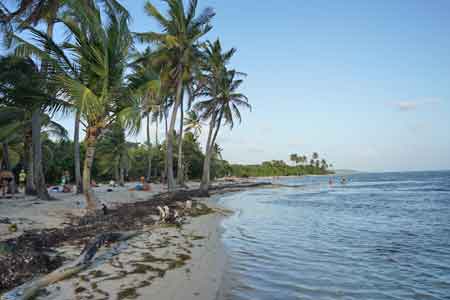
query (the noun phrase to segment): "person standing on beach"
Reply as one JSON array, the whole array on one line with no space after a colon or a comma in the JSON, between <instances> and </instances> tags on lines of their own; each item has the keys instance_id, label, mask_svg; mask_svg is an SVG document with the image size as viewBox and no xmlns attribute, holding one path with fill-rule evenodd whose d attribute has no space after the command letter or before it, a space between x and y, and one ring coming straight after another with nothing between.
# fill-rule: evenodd
<instances>
[{"instance_id":1,"label":"person standing on beach","mask_svg":"<svg viewBox=\"0 0 450 300\"><path fill-rule=\"evenodd\" d=\"M12 184L14 180L14 175L11 171L3 170L4 171L0 171L0 185L2 192L2 197L6 197L6 195L8 191L9 188L13 197L14 197L14 188L12 185Z\"/></svg>"},{"instance_id":2,"label":"person standing on beach","mask_svg":"<svg viewBox=\"0 0 450 300\"><path fill-rule=\"evenodd\" d=\"M24 170L23 168L19 174L19 192L24 193L25 193L25 186L26 178L26 174Z\"/></svg>"}]
</instances>

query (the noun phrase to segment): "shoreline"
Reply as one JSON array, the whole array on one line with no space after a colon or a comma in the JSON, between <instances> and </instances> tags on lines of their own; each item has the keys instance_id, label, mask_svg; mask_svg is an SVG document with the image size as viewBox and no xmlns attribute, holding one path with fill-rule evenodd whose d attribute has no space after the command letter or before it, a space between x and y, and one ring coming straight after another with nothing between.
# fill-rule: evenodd
<instances>
[{"instance_id":1,"label":"shoreline","mask_svg":"<svg viewBox=\"0 0 450 300\"><path fill-rule=\"evenodd\" d=\"M115 255L111 255L109 250L99 251L100 260L95 262L91 267L75 276L47 287L36 299L46 300L51 299L148 299L155 295L162 299L216 299L219 293L225 269L227 258L221 237L222 231L221 222L224 217L224 209L218 205L216 199L221 194L241 191L257 187L270 186L270 183L259 183L249 180L240 180L236 182L216 185L212 188L209 198L203 198L191 197L194 201L205 204L216 212L200 216L188 217L188 221L179 228L168 225L159 227L143 233L127 242L125 248ZM68 260L74 259L80 252L80 246L69 245L57 248L58 254L63 256ZM190 187L192 192L196 188ZM0 213L0 219L4 216ZM156 194L149 199L155 198Z\"/></svg>"}]
</instances>

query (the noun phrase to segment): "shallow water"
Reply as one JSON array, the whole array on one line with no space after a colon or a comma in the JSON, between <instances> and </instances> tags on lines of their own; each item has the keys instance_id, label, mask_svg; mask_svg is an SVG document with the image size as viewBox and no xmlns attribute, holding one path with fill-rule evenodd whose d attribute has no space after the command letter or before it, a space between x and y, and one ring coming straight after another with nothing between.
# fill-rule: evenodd
<instances>
[{"instance_id":1,"label":"shallow water","mask_svg":"<svg viewBox=\"0 0 450 300\"><path fill-rule=\"evenodd\" d=\"M282 179L281 183L296 185L305 184L304 188L259 189L225 196L220 199L221 204L235 210L236 214L223 221L224 230L223 239L231 262L225 276L224 299L421 299L450 299L450 172L415 172L409 173L358 174L350 176L348 184L328 186L328 177L307 177L299 179Z\"/></svg>"}]
</instances>

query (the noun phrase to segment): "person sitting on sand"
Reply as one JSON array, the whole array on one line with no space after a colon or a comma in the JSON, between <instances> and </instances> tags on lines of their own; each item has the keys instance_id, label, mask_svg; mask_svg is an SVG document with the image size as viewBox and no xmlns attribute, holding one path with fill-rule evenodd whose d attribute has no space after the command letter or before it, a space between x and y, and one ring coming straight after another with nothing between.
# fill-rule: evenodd
<instances>
[{"instance_id":1,"label":"person sitting on sand","mask_svg":"<svg viewBox=\"0 0 450 300\"><path fill-rule=\"evenodd\" d=\"M0 171L0 187L2 191L2 197L6 197L6 195L8 191L9 188L13 197L14 197L14 187L11 186L14 180L14 175L11 171L3 170L4 171Z\"/></svg>"},{"instance_id":2,"label":"person sitting on sand","mask_svg":"<svg viewBox=\"0 0 450 300\"><path fill-rule=\"evenodd\" d=\"M139 191L143 191L150 192L151 190L151 186L145 181L145 177L141 176L143 177L140 177L140 183L137 184L134 189L130 189L132 190Z\"/></svg>"},{"instance_id":3,"label":"person sitting on sand","mask_svg":"<svg viewBox=\"0 0 450 300\"><path fill-rule=\"evenodd\" d=\"M117 185L114 180L112 180L109 182L109 186L112 187L117 187Z\"/></svg>"}]
</instances>

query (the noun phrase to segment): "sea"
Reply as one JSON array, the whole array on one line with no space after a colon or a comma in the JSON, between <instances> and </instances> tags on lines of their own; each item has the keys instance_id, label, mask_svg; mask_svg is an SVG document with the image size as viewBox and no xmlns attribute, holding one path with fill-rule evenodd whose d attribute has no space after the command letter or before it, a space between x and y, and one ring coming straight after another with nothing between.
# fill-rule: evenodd
<instances>
[{"instance_id":1,"label":"sea","mask_svg":"<svg viewBox=\"0 0 450 300\"><path fill-rule=\"evenodd\" d=\"M312 176L272 180L284 187L256 189L223 196L218 200L220 204L235 211L234 215L224 219L222 237L228 257L221 298L233 300L309 299L313 300L354 299L362 300L417 299L423 300L450 299L450 171L437 172L361 173L345 176L347 182L341 183L342 176Z\"/></svg>"}]
</instances>

